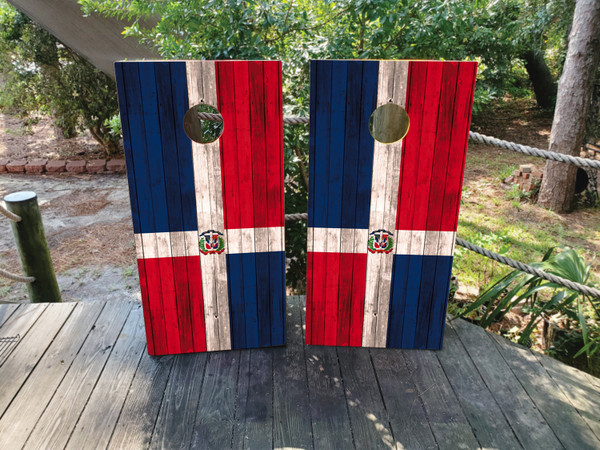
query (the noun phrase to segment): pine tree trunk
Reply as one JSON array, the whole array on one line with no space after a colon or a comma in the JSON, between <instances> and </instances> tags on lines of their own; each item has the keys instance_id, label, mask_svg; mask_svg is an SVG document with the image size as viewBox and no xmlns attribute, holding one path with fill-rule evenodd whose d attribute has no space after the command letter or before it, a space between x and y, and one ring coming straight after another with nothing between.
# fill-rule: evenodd
<instances>
[{"instance_id":1,"label":"pine tree trunk","mask_svg":"<svg viewBox=\"0 0 600 450\"><path fill-rule=\"evenodd\" d=\"M562 75L559 81L557 100L551 134L549 150L556 152L578 156L584 136L586 119L591 97L595 72L600 52L600 0L578 0L576 4L566 60ZM577 166L547 160L543 182L538 199L539 204L557 212L570 212L573 208Z\"/></svg>"}]
</instances>

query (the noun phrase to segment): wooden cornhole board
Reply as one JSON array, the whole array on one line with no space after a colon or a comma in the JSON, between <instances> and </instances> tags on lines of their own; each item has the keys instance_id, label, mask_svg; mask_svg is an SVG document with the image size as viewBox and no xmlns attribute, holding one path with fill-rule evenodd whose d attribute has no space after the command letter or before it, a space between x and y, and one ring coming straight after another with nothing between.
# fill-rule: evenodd
<instances>
[{"instance_id":1,"label":"wooden cornhole board","mask_svg":"<svg viewBox=\"0 0 600 450\"><path fill-rule=\"evenodd\" d=\"M310 93L310 167L307 286L306 343L316 345L441 349L442 342L476 73L476 62L399 61L312 61ZM390 102L406 109L410 122L406 137L394 143L384 144L374 140L369 129L369 119L375 109Z\"/></svg>"},{"instance_id":2,"label":"wooden cornhole board","mask_svg":"<svg viewBox=\"0 0 600 450\"><path fill-rule=\"evenodd\" d=\"M285 282L281 63L257 61L163 61L159 62L119 62L115 65L144 315L149 353L155 355L275 346L285 344ZM196 104L208 104L218 108L223 118L223 135L210 145L194 142L186 134L182 122L187 110Z\"/></svg>"}]
</instances>

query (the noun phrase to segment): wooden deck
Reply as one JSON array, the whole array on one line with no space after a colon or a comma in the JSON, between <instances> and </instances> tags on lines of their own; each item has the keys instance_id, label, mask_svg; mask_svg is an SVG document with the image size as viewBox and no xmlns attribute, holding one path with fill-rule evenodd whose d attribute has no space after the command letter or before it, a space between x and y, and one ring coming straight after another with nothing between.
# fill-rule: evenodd
<instances>
[{"instance_id":1,"label":"wooden deck","mask_svg":"<svg viewBox=\"0 0 600 450\"><path fill-rule=\"evenodd\" d=\"M459 319L447 327L443 352L311 347L302 345L302 298L291 296L288 300L288 347L270 349L159 357L150 357L146 354L141 307L136 303L87 303L0 305L0 337L20 336L18 343L0 343L0 378L0 448L132 448L317 448L322 449L417 448L486 448L571 449L600 448L600 380L499 338Z\"/></svg>"}]
</instances>

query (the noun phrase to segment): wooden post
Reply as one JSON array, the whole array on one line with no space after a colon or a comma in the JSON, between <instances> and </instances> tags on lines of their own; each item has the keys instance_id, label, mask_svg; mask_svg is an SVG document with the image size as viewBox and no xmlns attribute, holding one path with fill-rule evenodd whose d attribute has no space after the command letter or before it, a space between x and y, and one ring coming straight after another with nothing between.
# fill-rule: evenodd
<instances>
[{"instance_id":1,"label":"wooden post","mask_svg":"<svg viewBox=\"0 0 600 450\"><path fill-rule=\"evenodd\" d=\"M35 281L27 284L30 301L34 303L43 302L61 302L61 297L46 240L41 215L36 194L27 190L7 195L4 199L8 210L21 217L21 221L11 223L21 261L21 265L25 275L35 277Z\"/></svg>"}]
</instances>

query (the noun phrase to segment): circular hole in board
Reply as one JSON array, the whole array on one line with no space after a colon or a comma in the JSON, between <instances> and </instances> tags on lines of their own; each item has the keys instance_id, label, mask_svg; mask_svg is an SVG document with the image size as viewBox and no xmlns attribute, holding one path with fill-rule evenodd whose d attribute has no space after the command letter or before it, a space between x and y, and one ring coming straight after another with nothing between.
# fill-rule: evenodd
<instances>
[{"instance_id":1,"label":"circular hole in board","mask_svg":"<svg viewBox=\"0 0 600 450\"><path fill-rule=\"evenodd\" d=\"M374 139L381 143L388 144L396 142L405 137L408 131L410 124L410 119L405 109L398 105L393 103L386 103L377 108L372 114L369 120L369 130Z\"/></svg>"},{"instance_id":2,"label":"circular hole in board","mask_svg":"<svg viewBox=\"0 0 600 450\"><path fill-rule=\"evenodd\" d=\"M183 120L183 128L188 137L194 141L203 144L207 144L216 141L223 134L224 124L222 118L219 120L210 120L200 117L198 113L204 113L220 115L219 109L209 104L200 103L190 108L186 113Z\"/></svg>"}]
</instances>

